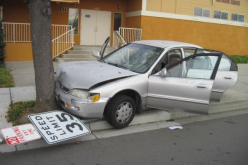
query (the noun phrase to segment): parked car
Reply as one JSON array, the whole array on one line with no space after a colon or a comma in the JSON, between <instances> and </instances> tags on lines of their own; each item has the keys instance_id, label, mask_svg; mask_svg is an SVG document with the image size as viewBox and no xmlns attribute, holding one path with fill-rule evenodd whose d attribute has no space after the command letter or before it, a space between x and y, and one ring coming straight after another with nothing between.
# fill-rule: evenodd
<instances>
[{"instance_id":1,"label":"parked car","mask_svg":"<svg viewBox=\"0 0 248 165\"><path fill-rule=\"evenodd\" d=\"M238 67L228 56L223 53L216 51L204 49L196 45L181 42L167 41L146 40L144 41L137 41L120 48L113 52L103 57L104 51L109 41L104 42L101 52L93 52L93 56L97 57L98 61L85 61L67 62L59 64L55 75L56 83L56 88L55 92L57 103L66 111L77 116L84 118L103 118L104 116L111 125L116 128L124 128L132 121L136 113L141 114L144 107L148 107L169 110L189 111L190 112L207 114L209 109L210 101L220 101L221 97L226 90L236 84L238 76Z\"/></svg>"}]
</instances>

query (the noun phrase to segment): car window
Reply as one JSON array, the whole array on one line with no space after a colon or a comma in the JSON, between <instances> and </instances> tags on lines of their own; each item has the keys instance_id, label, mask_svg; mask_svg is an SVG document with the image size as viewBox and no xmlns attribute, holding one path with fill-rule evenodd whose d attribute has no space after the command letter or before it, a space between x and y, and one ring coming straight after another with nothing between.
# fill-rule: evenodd
<instances>
[{"instance_id":1,"label":"car window","mask_svg":"<svg viewBox=\"0 0 248 165\"><path fill-rule=\"evenodd\" d=\"M185 57L187 57L194 54L195 53L195 49L191 48L190 49L188 48L184 48L184 53Z\"/></svg>"},{"instance_id":2,"label":"car window","mask_svg":"<svg viewBox=\"0 0 248 165\"><path fill-rule=\"evenodd\" d=\"M129 70L138 73L144 73L150 69L150 68L161 54L162 53L164 49L156 47L138 44L130 44L126 46L125 46L105 57L104 58L104 62L105 62L111 65Z\"/></svg>"},{"instance_id":3,"label":"car window","mask_svg":"<svg viewBox=\"0 0 248 165\"><path fill-rule=\"evenodd\" d=\"M171 49L173 50L169 50L158 63L154 68L152 74L154 74L158 72L168 65L176 62L182 59L182 53L180 49Z\"/></svg>"},{"instance_id":4,"label":"car window","mask_svg":"<svg viewBox=\"0 0 248 165\"><path fill-rule=\"evenodd\" d=\"M174 77L185 78L204 79L210 79L216 63L218 58L218 56L196 56L197 57L191 58L185 61L186 65L186 67L183 67L183 64L181 63L169 69L167 73L168 76L166 77ZM212 58L212 62L210 58L210 57Z\"/></svg>"},{"instance_id":5,"label":"car window","mask_svg":"<svg viewBox=\"0 0 248 165\"><path fill-rule=\"evenodd\" d=\"M231 69L232 63L231 59L224 54L224 53L218 51L212 50L208 50L201 49L197 50L197 53L200 54L217 53L222 54L222 56L219 66L218 71L230 71ZM213 58L213 56L211 56L209 57L212 63L213 63L217 62L215 60L217 59Z\"/></svg>"}]
</instances>

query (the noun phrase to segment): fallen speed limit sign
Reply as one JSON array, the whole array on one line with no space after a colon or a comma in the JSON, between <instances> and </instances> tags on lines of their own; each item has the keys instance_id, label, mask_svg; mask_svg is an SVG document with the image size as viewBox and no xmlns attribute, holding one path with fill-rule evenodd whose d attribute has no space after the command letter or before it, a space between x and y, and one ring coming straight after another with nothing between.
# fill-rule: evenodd
<instances>
[{"instance_id":1,"label":"fallen speed limit sign","mask_svg":"<svg viewBox=\"0 0 248 165\"><path fill-rule=\"evenodd\" d=\"M52 144L60 142L74 138L88 134L91 132L80 120L70 114L60 111L51 111L49 112L41 113L37 114L29 115L29 119L37 129L42 136L46 141L48 144Z\"/></svg>"}]
</instances>

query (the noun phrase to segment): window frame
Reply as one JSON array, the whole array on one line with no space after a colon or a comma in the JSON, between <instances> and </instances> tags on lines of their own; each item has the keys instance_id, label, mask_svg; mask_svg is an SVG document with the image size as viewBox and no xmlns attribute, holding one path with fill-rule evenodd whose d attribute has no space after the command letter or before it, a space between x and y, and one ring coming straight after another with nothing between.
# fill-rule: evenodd
<instances>
[{"instance_id":1,"label":"window frame","mask_svg":"<svg viewBox=\"0 0 248 165\"><path fill-rule=\"evenodd\" d=\"M215 19L228 20L229 16L229 13L225 11L215 10L214 9L213 16L214 20ZM214 16L215 12L220 12L220 18L215 18ZM227 19L223 19L222 17L222 13L227 13Z\"/></svg>"},{"instance_id":2,"label":"window frame","mask_svg":"<svg viewBox=\"0 0 248 165\"><path fill-rule=\"evenodd\" d=\"M70 22L70 18L69 20L70 16L70 9L78 10L78 17L77 15L78 19L78 24L77 28L77 32L76 34L74 29L74 35L78 36L80 32L80 28L79 27L81 22L80 21L79 17L80 13L80 9L78 8L68 8L68 25L72 26L73 29L73 26L69 24ZM71 30L71 29L70 28L70 30Z\"/></svg>"},{"instance_id":3,"label":"window frame","mask_svg":"<svg viewBox=\"0 0 248 165\"><path fill-rule=\"evenodd\" d=\"M193 14L193 16L198 17L210 18L211 13L211 9L202 8L198 7L194 7ZM197 15L195 15L195 8L197 8L201 9L201 16ZM203 16L203 10L209 11L209 17L207 17Z\"/></svg>"},{"instance_id":4,"label":"window frame","mask_svg":"<svg viewBox=\"0 0 248 165\"><path fill-rule=\"evenodd\" d=\"M231 21L240 22L245 22L245 15L243 14L232 13L231 17ZM239 21L239 16L243 16L244 17L244 21ZM237 15L237 20L232 20L232 16L235 15Z\"/></svg>"},{"instance_id":5,"label":"window frame","mask_svg":"<svg viewBox=\"0 0 248 165\"><path fill-rule=\"evenodd\" d=\"M119 27L122 27L123 23L123 12L113 12L113 29L114 31L114 27L115 23L114 25L115 21L115 13L117 13L121 14L121 26ZM118 30L119 30L119 29L118 28Z\"/></svg>"}]
</instances>

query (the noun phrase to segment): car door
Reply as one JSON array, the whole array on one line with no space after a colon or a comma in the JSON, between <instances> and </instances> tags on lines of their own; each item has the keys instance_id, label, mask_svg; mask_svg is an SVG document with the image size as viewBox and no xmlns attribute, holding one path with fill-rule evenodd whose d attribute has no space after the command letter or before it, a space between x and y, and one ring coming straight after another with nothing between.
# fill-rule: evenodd
<instances>
[{"instance_id":1,"label":"car door","mask_svg":"<svg viewBox=\"0 0 248 165\"><path fill-rule=\"evenodd\" d=\"M222 57L219 66L216 76L213 86L211 94L211 101L215 101L219 102L220 101L222 96L227 89L233 86L237 83L238 75L238 68L236 63L231 60L228 56L221 52L212 50L202 49L196 49L196 54L200 54L205 53L205 54L210 53L221 53L222 55ZM210 65L216 59L212 59L210 56Z\"/></svg>"},{"instance_id":2,"label":"car door","mask_svg":"<svg viewBox=\"0 0 248 165\"><path fill-rule=\"evenodd\" d=\"M149 77L148 83L147 106L155 108L164 109L195 112L198 113L208 113L209 105L210 101L210 97L214 81L221 58L221 54L199 54L197 55L193 55L185 58L166 67L167 69L167 73L165 77L160 76L160 72L163 72L163 70ZM210 57L216 60L214 61L212 66L208 66L207 63Z\"/></svg>"}]
</instances>

